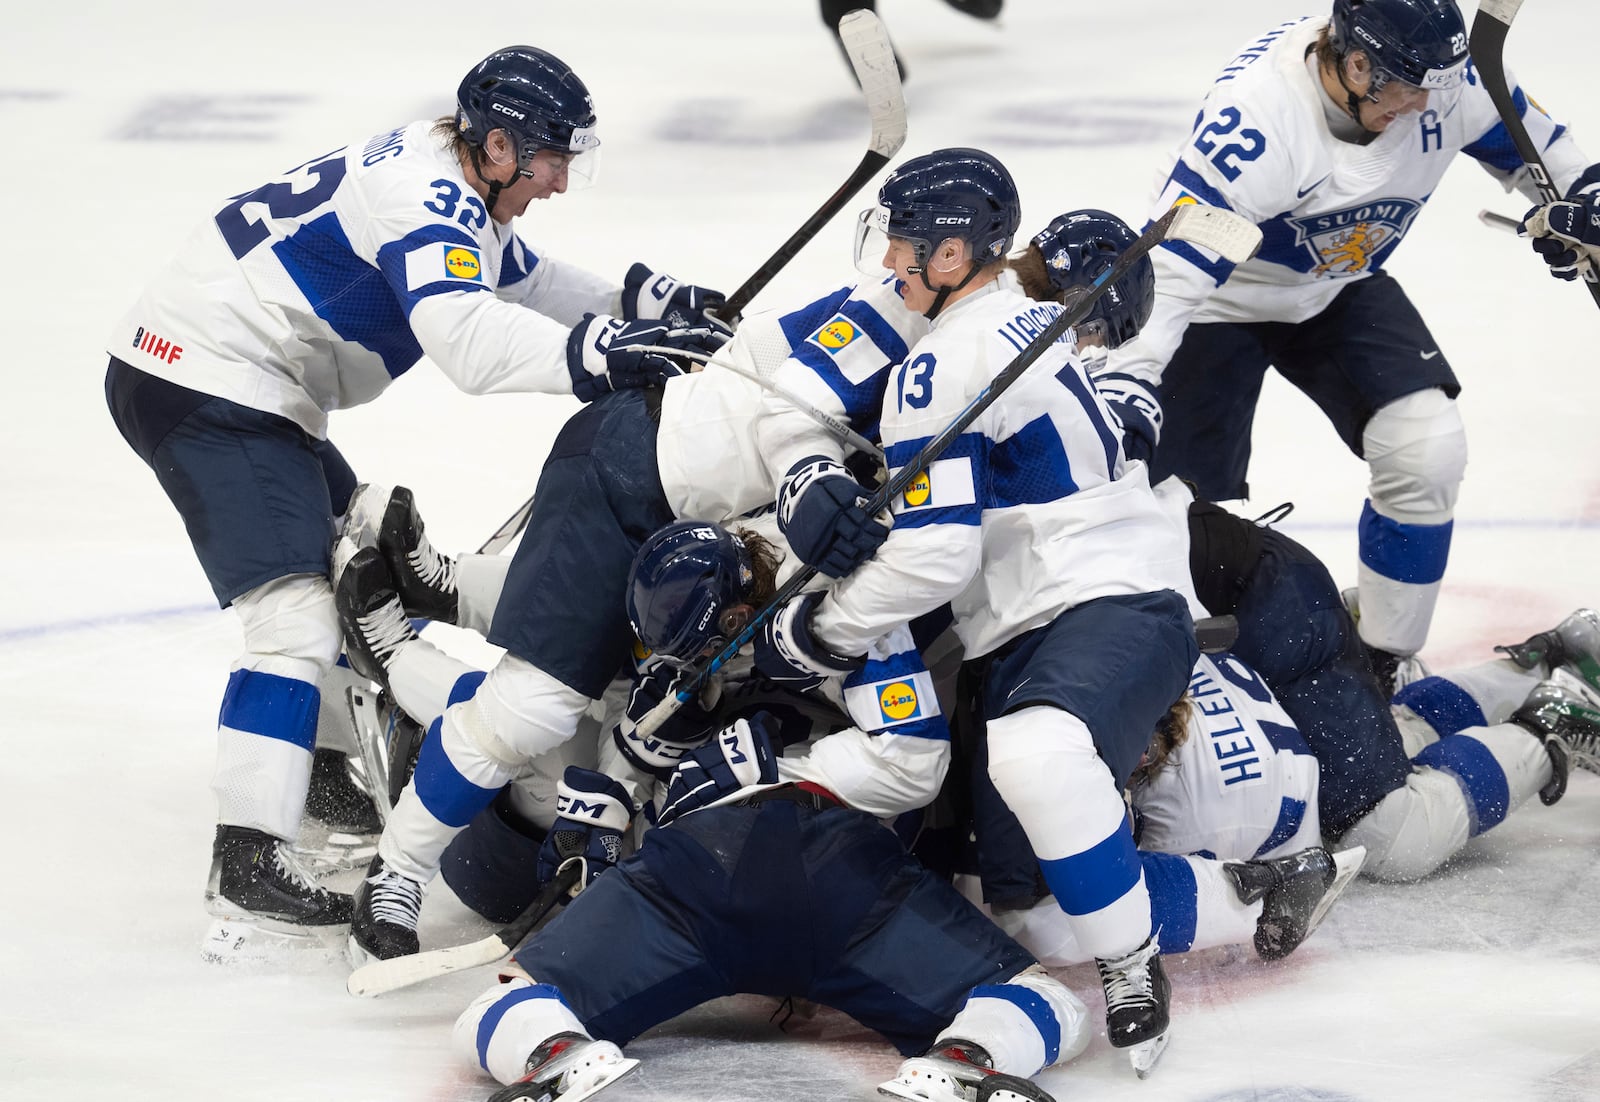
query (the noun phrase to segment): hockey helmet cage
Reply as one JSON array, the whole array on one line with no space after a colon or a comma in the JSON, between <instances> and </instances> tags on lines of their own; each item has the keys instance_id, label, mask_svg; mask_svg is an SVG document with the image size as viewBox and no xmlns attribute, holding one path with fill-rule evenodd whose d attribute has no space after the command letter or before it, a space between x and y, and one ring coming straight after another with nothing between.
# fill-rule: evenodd
<instances>
[{"instance_id":1,"label":"hockey helmet cage","mask_svg":"<svg viewBox=\"0 0 1600 1102\"><path fill-rule=\"evenodd\" d=\"M1030 240L1043 257L1045 273L1056 290L1069 296L1062 300L1071 304L1070 292L1091 287L1118 259L1122 252L1137 241L1137 235L1117 216L1101 210L1086 208L1059 216ZM1109 284L1076 330L1081 334L1100 334L1107 348L1115 348L1136 336L1152 313L1155 295L1155 275L1152 260L1145 254L1120 278Z\"/></svg>"}]
</instances>

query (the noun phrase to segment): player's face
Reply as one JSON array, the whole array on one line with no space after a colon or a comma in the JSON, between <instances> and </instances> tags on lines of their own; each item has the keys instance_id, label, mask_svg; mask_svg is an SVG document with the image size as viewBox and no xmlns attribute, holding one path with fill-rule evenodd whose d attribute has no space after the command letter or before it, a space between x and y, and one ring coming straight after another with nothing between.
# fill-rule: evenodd
<instances>
[{"instance_id":1,"label":"player's face","mask_svg":"<svg viewBox=\"0 0 1600 1102\"><path fill-rule=\"evenodd\" d=\"M882 261L882 265L893 272L897 279L897 290L908 308L920 314L932 306L936 294L924 284L922 274L911 271L918 266L914 243L902 238L889 237Z\"/></svg>"},{"instance_id":2,"label":"player's face","mask_svg":"<svg viewBox=\"0 0 1600 1102\"><path fill-rule=\"evenodd\" d=\"M569 167L573 159L572 154L545 149L539 151L529 163L526 174L518 173L502 191L495 205L494 216L497 222L505 223L522 214L532 201L546 199L553 195L567 191Z\"/></svg>"},{"instance_id":3,"label":"player's face","mask_svg":"<svg viewBox=\"0 0 1600 1102\"><path fill-rule=\"evenodd\" d=\"M1359 97L1358 120L1367 131L1382 134L1398 117L1423 111L1427 107L1429 95L1427 90L1361 64L1357 68L1351 90Z\"/></svg>"}]
</instances>

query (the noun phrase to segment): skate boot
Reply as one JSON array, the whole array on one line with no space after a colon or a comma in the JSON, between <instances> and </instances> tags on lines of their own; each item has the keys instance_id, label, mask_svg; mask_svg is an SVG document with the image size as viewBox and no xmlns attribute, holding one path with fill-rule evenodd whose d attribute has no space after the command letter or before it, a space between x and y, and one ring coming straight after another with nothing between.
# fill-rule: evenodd
<instances>
[{"instance_id":1,"label":"skate boot","mask_svg":"<svg viewBox=\"0 0 1600 1102\"><path fill-rule=\"evenodd\" d=\"M289 843L265 832L241 826L219 825L215 835L212 864L205 897L209 913L220 918L253 918L294 927L320 927L348 923L352 917L352 897L324 890L299 862Z\"/></svg>"},{"instance_id":2,"label":"skate boot","mask_svg":"<svg viewBox=\"0 0 1600 1102\"><path fill-rule=\"evenodd\" d=\"M381 856L376 856L355 893L349 945L352 964L359 967L374 960L416 954L420 949L417 929L424 888L423 884L385 866Z\"/></svg>"},{"instance_id":3,"label":"skate boot","mask_svg":"<svg viewBox=\"0 0 1600 1102\"><path fill-rule=\"evenodd\" d=\"M1332 904L1360 869L1367 851L1358 845L1335 856L1320 846L1273 859L1226 863L1223 867L1242 903L1264 902L1254 937L1254 944L1261 959L1277 960L1287 956L1313 932Z\"/></svg>"},{"instance_id":4,"label":"skate boot","mask_svg":"<svg viewBox=\"0 0 1600 1102\"><path fill-rule=\"evenodd\" d=\"M1552 763L1552 779L1539 793L1541 801L1548 806L1557 802L1565 792L1570 766L1574 764L1590 772L1600 773L1600 709L1594 696L1578 678L1559 669L1555 675L1538 685L1511 718L1511 722L1526 729L1543 743Z\"/></svg>"},{"instance_id":5,"label":"skate boot","mask_svg":"<svg viewBox=\"0 0 1600 1102\"><path fill-rule=\"evenodd\" d=\"M513 1102L524 1099L539 1102L581 1102L637 1067L639 1060L624 1057L612 1042L595 1040L574 1032L564 1032L547 1039L528 1057L525 1076L490 1096L487 1102Z\"/></svg>"},{"instance_id":6,"label":"skate boot","mask_svg":"<svg viewBox=\"0 0 1600 1102\"><path fill-rule=\"evenodd\" d=\"M1582 680L1590 689L1600 692L1600 612L1580 607L1553 629L1535 634L1522 643L1494 647L1521 668L1531 670L1543 662L1549 675L1562 668Z\"/></svg>"},{"instance_id":7,"label":"skate boot","mask_svg":"<svg viewBox=\"0 0 1600 1102\"><path fill-rule=\"evenodd\" d=\"M454 560L437 552L426 537L425 526L417 510L412 492L407 487L386 487L364 484L358 486L347 510L345 535L353 539L358 547L375 546L386 560L403 605L412 615L455 625L459 602Z\"/></svg>"},{"instance_id":8,"label":"skate boot","mask_svg":"<svg viewBox=\"0 0 1600 1102\"><path fill-rule=\"evenodd\" d=\"M328 749L315 749L313 756L311 778L305 806L308 815L332 830L353 834L376 834L382 830L383 821L371 795L357 784L351 774L348 757L341 752Z\"/></svg>"},{"instance_id":9,"label":"skate boot","mask_svg":"<svg viewBox=\"0 0 1600 1102\"><path fill-rule=\"evenodd\" d=\"M998 1102L1054 1102L1051 1096L1029 1080L995 1071L989 1053L974 1042L950 1038L937 1042L929 1053L903 1062L894 1079L879 1085L878 1092L886 1096L922 1102L978 1102L983 1099Z\"/></svg>"},{"instance_id":10,"label":"skate boot","mask_svg":"<svg viewBox=\"0 0 1600 1102\"><path fill-rule=\"evenodd\" d=\"M1147 1076L1168 1044L1170 984L1165 974L1156 937L1152 936L1124 957L1096 960L1107 1003L1107 1036L1113 1047L1128 1049L1134 1071L1141 1079Z\"/></svg>"},{"instance_id":11,"label":"skate boot","mask_svg":"<svg viewBox=\"0 0 1600 1102\"><path fill-rule=\"evenodd\" d=\"M387 564L376 548L353 550L347 540L341 539L334 552L335 579L334 590L336 607L344 636L345 654L351 667L364 677L388 687L387 668L404 645L418 636L403 608Z\"/></svg>"}]
</instances>

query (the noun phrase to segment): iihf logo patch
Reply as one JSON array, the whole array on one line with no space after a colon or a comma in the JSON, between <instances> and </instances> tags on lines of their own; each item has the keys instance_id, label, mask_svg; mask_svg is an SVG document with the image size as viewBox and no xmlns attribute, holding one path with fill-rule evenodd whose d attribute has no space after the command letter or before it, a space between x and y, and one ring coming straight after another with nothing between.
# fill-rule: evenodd
<instances>
[{"instance_id":1,"label":"iihf logo patch","mask_svg":"<svg viewBox=\"0 0 1600 1102\"><path fill-rule=\"evenodd\" d=\"M1397 198L1374 200L1343 210L1285 219L1296 232L1295 246L1302 251L1295 254L1292 263L1297 269L1316 275L1337 278L1368 274L1379 266L1388 253L1401 239L1421 207L1421 203L1410 199Z\"/></svg>"},{"instance_id":2,"label":"iihf logo patch","mask_svg":"<svg viewBox=\"0 0 1600 1102\"><path fill-rule=\"evenodd\" d=\"M837 314L807 338L808 342L814 344L830 355L836 355L856 340L861 334L859 328L849 319L842 314Z\"/></svg>"}]
</instances>

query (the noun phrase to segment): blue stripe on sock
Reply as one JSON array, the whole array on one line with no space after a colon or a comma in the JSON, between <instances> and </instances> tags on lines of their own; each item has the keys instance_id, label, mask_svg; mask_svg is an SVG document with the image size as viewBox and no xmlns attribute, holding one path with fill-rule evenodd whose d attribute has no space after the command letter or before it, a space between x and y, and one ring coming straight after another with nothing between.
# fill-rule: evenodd
<instances>
[{"instance_id":1,"label":"blue stripe on sock","mask_svg":"<svg viewBox=\"0 0 1600 1102\"><path fill-rule=\"evenodd\" d=\"M1077 916L1093 914L1115 903L1137 884L1141 869L1139 857L1130 830L1124 826L1090 849L1066 858L1040 862L1046 882L1065 912Z\"/></svg>"},{"instance_id":2,"label":"blue stripe on sock","mask_svg":"<svg viewBox=\"0 0 1600 1102\"><path fill-rule=\"evenodd\" d=\"M1426 748L1412 759L1415 763L1441 770L1455 779L1466 797L1472 820L1470 834L1475 836L1492 828L1504 820L1509 810L1509 786L1502 768L1484 744L1467 735L1455 734L1444 737Z\"/></svg>"},{"instance_id":3,"label":"blue stripe on sock","mask_svg":"<svg viewBox=\"0 0 1600 1102\"><path fill-rule=\"evenodd\" d=\"M486 671L474 670L462 675L456 680L449 693L447 706L451 706L473 697L487 675Z\"/></svg>"},{"instance_id":4,"label":"blue stripe on sock","mask_svg":"<svg viewBox=\"0 0 1600 1102\"><path fill-rule=\"evenodd\" d=\"M1305 801L1283 797L1280 804L1279 815L1272 831L1267 838L1253 855L1258 857L1285 843L1298 832L1303 821L1307 806Z\"/></svg>"},{"instance_id":5,"label":"blue stripe on sock","mask_svg":"<svg viewBox=\"0 0 1600 1102\"><path fill-rule=\"evenodd\" d=\"M1056 1062L1060 1053L1061 1034L1059 1021L1049 1003L1041 994L1029 988L1014 984L982 985L973 989L967 1001L977 998L993 998L1008 1002L1016 1006L1026 1014L1038 1032L1045 1048L1044 1066L1048 1067Z\"/></svg>"},{"instance_id":6,"label":"blue stripe on sock","mask_svg":"<svg viewBox=\"0 0 1600 1102\"><path fill-rule=\"evenodd\" d=\"M450 761L442 746L440 716L430 727L422 745L413 778L417 794L425 808L440 822L453 827L464 827L490 803L499 790L480 787L463 776Z\"/></svg>"},{"instance_id":7,"label":"blue stripe on sock","mask_svg":"<svg viewBox=\"0 0 1600 1102\"><path fill-rule=\"evenodd\" d=\"M256 735L288 742L310 752L314 747L320 692L315 685L300 680L257 671L238 670L231 673L219 713L218 725Z\"/></svg>"},{"instance_id":8,"label":"blue stripe on sock","mask_svg":"<svg viewBox=\"0 0 1600 1102\"><path fill-rule=\"evenodd\" d=\"M1439 676L1429 676L1405 686L1393 697L1393 702L1409 708L1432 727L1441 736L1454 734L1471 727L1487 726L1487 720L1477 702L1457 684Z\"/></svg>"},{"instance_id":9,"label":"blue stripe on sock","mask_svg":"<svg viewBox=\"0 0 1600 1102\"><path fill-rule=\"evenodd\" d=\"M1177 953L1186 951L1193 945L1197 923L1197 885L1192 867L1184 857L1164 853L1140 852L1144 873L1151 899L1152 927L1159 931L1159 943L1163 952Z\"/></svg>"},{"instance_id":10,"label":"blue stripe on sock","mask_svg":"<svg viewBox=\"0 0 1600 1102\"><path fill-rule=\"evenodd\" d=\"M556 987L546 984L536 984L530 987L516 989L499 999L486 1011L479 1024L476 1036L476 1045L480 1065L487 1071L487 1050L493 1034L503 1017L513 1007L533 999L554 999L565 1006L567 1002Z\"/></svg>"},{"instance_id":11,"label":"blue stripe on sock","mask_svg":"<svg viewBox=\"0 0 1600 1102\"><path fill-rule=\"evenodd\" d=\"M1364 505L1358 528L1359 557L1362 564L1384 577L1408 584L1433 584L1441 580L1446 567L1454 522L1437 525L1405 524L1379 515L1368 500Z\"/></svg>"}]
</instances>

